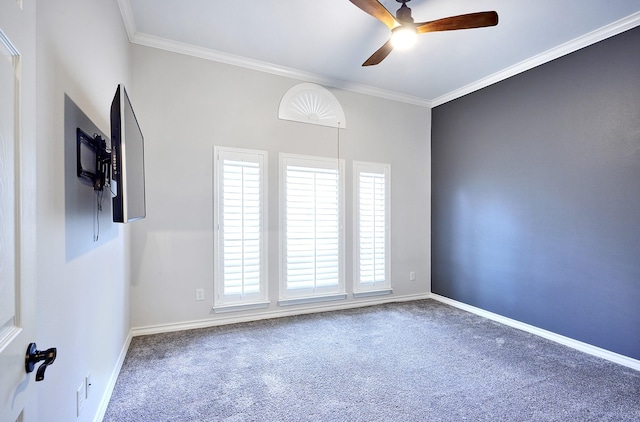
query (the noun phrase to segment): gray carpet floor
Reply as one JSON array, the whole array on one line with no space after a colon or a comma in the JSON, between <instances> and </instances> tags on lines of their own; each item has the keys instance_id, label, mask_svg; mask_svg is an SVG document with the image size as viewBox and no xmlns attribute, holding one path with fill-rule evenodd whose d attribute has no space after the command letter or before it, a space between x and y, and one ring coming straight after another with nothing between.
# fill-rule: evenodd
<instances>
[{"instance_id":1,"label":"gray carpet floor","mask_svg":"<svg viewBox=\"0 0 640 422\"><path fill-rule=\"evenodd\" d=\"M133 338L103 421L499 421L640 421L640 372L595 357L431 300L423 300L178 332Z\"/></svg>"}]
</instances>

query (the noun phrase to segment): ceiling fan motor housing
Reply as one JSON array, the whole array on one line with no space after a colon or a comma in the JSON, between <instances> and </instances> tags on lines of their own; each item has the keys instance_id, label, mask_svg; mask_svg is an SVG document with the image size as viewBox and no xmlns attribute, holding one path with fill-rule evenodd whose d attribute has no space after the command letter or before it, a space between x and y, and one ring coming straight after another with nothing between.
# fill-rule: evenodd
<instances>
[{"instance_id":1,"label":"ceiling fan motor housing","mask_svg":"<svg viewBox=\"0 0 640 422\"><path fill-rule=\"evenodd\" d=\"M403 1L403 3L401 7L397 10L396 15L397 20L401 22L402 23L414 23L414 19L412 17L411 10L407 5L406 7L406 2Z\"/></svg>"}]
</instances>

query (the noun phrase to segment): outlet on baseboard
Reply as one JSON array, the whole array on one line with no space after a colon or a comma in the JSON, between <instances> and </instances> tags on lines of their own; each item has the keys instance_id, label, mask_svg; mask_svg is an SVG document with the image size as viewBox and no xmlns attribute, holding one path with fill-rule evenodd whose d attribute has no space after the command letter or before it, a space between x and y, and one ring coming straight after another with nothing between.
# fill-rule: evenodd
<instances>
[{"instance_id":1,"label":"outlet on baseboard","mask_svg":"<svg viewBox=\"0 0 640 422\"><path fill-rule=\"evenodd\" d=\"M196 289L196 300L201 301L199 300L204 300L204 289L200 288L198 289Z\"/></svg>"},{"instance_id":2,"label":"outlet on baseboard","mask_svg":"<svg viewBox=\"0 0 640 422\"><path fill-rule=\"evenodd\" d=\"M85 384L86 398L88 399L90 395L92 383L91 374L89 373L88 372L85 378Z\"/></svg>"}]
</instances>

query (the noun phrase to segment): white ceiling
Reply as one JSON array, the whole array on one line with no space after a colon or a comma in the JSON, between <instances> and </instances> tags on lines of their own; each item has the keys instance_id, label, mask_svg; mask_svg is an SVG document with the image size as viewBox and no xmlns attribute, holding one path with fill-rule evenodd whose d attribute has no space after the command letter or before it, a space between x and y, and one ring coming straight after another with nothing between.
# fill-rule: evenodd
<instances>
[{"instance_id":1,"label":"white ceiling","mask_svg":"<svg viewBox=\"0 0 640 422\"><path fill-rule=\"evenodd\" d=\"M308 81L428 106L437 105L634 27L640 25L640 0L413 0L409 2L416 23L459 14L495 10L500 18L496 27L421 34L415 47L408 51L394 51L378 66L361 67L362 63L387 40L389 33L387 27L346 0L118 0L132 42L292 77ZM394 0L380 0L393 15L401 4Z\"/></svg>"}]
</instances>

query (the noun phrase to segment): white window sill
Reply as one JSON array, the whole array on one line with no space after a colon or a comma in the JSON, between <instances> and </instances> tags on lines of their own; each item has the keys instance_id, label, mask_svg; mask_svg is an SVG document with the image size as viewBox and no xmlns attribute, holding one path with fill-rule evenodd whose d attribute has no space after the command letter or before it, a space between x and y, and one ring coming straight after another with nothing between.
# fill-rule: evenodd
<instances>
[{"instance_id":1,"label":"white window sill","mask_svg":"<svg viewBox=\"0 0 640 422\"><path fill-rule=\"evenodd\" d=\"M347 294L335 294L331 295L326 295L318 296L304 297L285 299L281 299L277 302L279 306L291 306L303 304L332 301L343 300L347 298Z\"/></svg>"},{"instance_id":2,"label":"white window sill","mask_svg":"<svg viewBox=\"0 0 640 422\"><path fill-rule=\"evenodd\" d=\"M386 289L374 290L368 291L364 291L354 292L353 295L354 298L362 298L367 297L378 296L389 295L393 293L393 291L390 287Z\"/></svg>"},{"instance_id":3,"label":"white window sill","mask_svg":"<svg viewBox=\"0 0 640 422\"><path fill-rule=\"evenodd\" d=\"M224 305L217 305L213 307L214 313L224 313L240 311L248 310L261 309L266 308L270 305L270 301L266 300L267 301L259 301L255 302L234 304Z\"/></svg>"}]
</instances>

